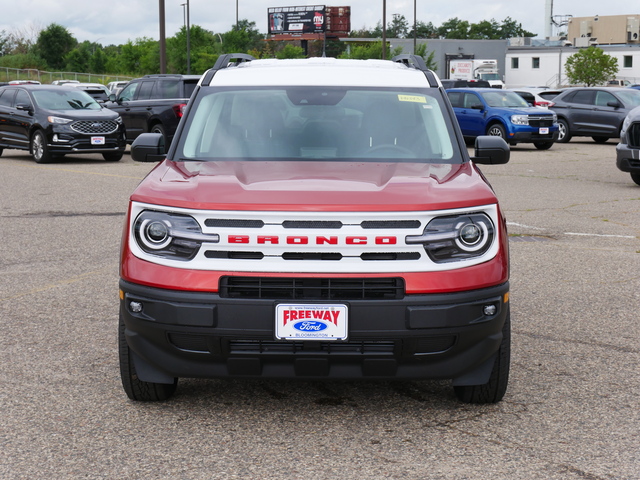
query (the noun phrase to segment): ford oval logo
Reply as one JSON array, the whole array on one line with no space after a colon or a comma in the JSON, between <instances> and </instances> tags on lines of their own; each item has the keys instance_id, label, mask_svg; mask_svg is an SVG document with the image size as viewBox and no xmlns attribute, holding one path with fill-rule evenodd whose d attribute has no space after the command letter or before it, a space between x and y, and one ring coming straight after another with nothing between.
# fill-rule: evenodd
<instances>
[{"instance_id":1,"label":"ford oval logo","mask_svg":"<svg viewBox=\"0 0 640 480\"><path fill-rule=\"evenodd\" d=\"M299 321L292 326L297 330L304 332L314 332L321 331L327 328L327 325L321 322L311 320L307 321Z\"/></svg>"}]
</instances>

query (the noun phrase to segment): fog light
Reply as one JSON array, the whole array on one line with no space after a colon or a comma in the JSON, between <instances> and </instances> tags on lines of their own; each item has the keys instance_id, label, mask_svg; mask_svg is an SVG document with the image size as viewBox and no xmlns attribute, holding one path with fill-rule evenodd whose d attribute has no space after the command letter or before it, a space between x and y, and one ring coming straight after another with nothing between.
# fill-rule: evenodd
<instances>
[{"instance_id":1,"label":"fog light","mask_svg":"<svg viewBox=\"0 0 640 480\"><path fill-rule=\"evenodd\" d=\"M497 307L494 305L485 305L483 308L483 312L485 316L491 316L495 315L497 311Z\"/></svg>"},{"instance_id":2,"label":"fog light","mask_svg":"<svg viewBox=\"0 0 640 480\"><path fill-rule=\"evenodd\" d=\"M57 134L54 134L52 140L54 141L52 142L57 142L59 141L58 138Z\"/></svg>"},{"instance_id":3,"label":"fog light","mask_svg":"<svg viewBox=\"0 0 640 480\"><path fill-rule=\"evenodd\" d=\"M129 305L130 310L134 313L140 313L143 309L143 305L139 302L135 301L131 301Z\"/></svg>"}]
</instances>

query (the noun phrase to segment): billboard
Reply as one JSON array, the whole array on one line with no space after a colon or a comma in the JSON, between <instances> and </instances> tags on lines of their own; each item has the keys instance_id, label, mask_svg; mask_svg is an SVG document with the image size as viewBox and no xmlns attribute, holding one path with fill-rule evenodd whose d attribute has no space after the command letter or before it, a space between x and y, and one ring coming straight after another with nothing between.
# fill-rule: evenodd
<instances>
[{"instance_id":1,"label":"billboard","mask_svg":"<svg viewBox=\"0 0 640 480\"><path fill-rule=\"evenodd\" d=\"M294 34L323 33L325 30L326 8L323 4L315 6L277 7L268 8L268 33L272 35L279 34Z\"/></svg>"}]
</instances>

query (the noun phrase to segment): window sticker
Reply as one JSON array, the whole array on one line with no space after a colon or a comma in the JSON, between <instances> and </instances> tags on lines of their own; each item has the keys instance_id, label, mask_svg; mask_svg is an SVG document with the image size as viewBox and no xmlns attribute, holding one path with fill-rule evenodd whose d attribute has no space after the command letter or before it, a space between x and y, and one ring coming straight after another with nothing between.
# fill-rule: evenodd
<instances>
[{"instance_id":1,"label":"window sticker","mask_svg":"<svg viewBox=\"0 0 640 480\"><path fill-rule=\"evenodd\" d=\"M398 100L402 102L426 103L427 103L426 97L422 96L414 95L405 95L399 94L398 96Z\"/></svg>"}]
</instances>

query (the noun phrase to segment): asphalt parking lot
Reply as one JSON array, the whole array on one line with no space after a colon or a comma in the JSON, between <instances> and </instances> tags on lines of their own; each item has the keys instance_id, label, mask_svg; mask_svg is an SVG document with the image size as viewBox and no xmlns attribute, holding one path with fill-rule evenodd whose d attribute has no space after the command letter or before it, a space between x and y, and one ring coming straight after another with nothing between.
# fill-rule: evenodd
<instances>
[{"instance_id":1,"label":"asphalt parking lot","mask_svg":"<svg viewBox=\"0 0 640 480\"><path fill-rule=\"evenodd\" d=\"M542 152L526 145L514 147L509 165L482 167L506 210L510 228L513 341L511 382L504 401L496 405L472 406L458 403L447 382L325 382L182 380L173 401L150 404L129 402L121 387L117 360L118 274L119 245L128 195L153 165L133 163L128 154L119 162L107 163L98 156L69 157L58 163L36 165L25 152L5 151L0 158L0 234L3 242L0 252L0 413L0 478L5 479L491 479L574 479L579 480L640 479L640 188L615 167L615 141L600 145L588 140L578 139Z\"/></svg>"}]
</instances>

